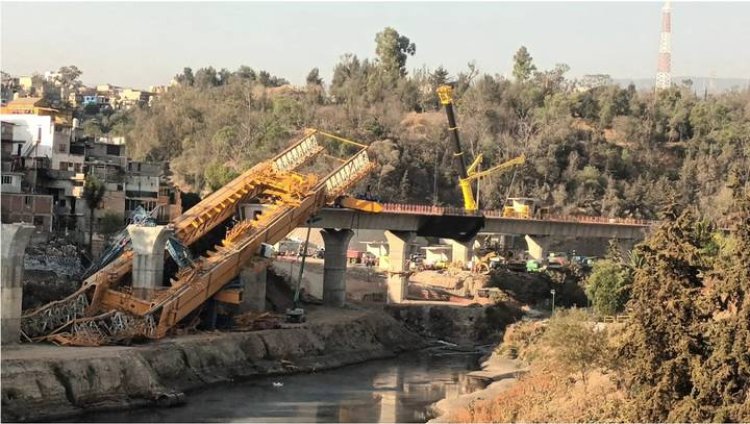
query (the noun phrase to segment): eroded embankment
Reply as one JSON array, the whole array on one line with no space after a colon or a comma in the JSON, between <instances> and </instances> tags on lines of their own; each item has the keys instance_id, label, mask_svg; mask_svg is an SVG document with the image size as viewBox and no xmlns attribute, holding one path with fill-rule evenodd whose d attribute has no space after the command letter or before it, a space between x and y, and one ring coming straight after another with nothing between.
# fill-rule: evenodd
<instances>
[{"instance_id":1,"label":"eroded embankment","mask_svg":"<svg viewBox=\"0 0 750 424\"><path fill-rule=\"evenodd\" d=\"M521 318L522 313L520 309L504 304L471 307L456 305L433 303L405 304L386 305L385 310L408 328L428 338L444 340L462 345L475 345L499 342L506 327Z\"/></svg>"},{"instance_id":2,"label":"eroded embankment","mask_svg":"<svg viewBox=\"0 0 750 424\"><path fill-rule=\"evenodd\" d=\"M417 349L426 345L423 339L381 311L318 308L309 312L309 323L303 328L270 330L242 333L207 333L168 339L140 346L122 347L77 348L40 345L27 345L2 349L2 421L32 421L57 419L74 416L90 410L122 409L168 401L174 394L212 384L263 375L311 371L342 366L377 358L387 357L403 351Z\"/></svg>"}]
</instances>

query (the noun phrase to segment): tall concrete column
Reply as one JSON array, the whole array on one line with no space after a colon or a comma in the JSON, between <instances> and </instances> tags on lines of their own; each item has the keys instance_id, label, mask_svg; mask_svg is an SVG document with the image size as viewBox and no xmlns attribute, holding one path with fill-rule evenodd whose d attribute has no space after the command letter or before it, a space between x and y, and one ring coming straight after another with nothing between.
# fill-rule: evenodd
<instances>
[{"instance_id":1,"label":"tall concrete column","mask_svg":"<svg viewBox=\"0 0 750 424\"><path fill-rule=\"evenodd\" d=\"M1 257L2 261L1 272L1 316L2 333L0 343L5 344L19 343L20 338L20 327L22 311L23 273L24 268L23 259L26 248L34 231L35 226L24 224L2 224L2 238Z\"/></svg>"},{"instance_id":2,"label":"tall concrete column","mask_svg":"<svg viewBox=\"0 0 750 424\"><path fill-rule=\"evenodd\" d=\"M451 259L453 263L461 262L466 269L472 260L474 255L474 251L476 239L472 237L472 239L466 242L461 242L454 240L450 239L446 239L448 243L452 249L452 254Z\"/></svg>"},{"instance_id":3,"label":"tall concrete column","mask_svg":"<svg viewBox=\"0 0 750 424\"><path fill-rule=\"evenodd\" d=\"M408 285L408 275L409 245L416 237L415 232L401 231L385 231L385 236L388 242L389 248L389 274L387 284L387 303L401 303L406 297Z\"/></svg>"},{"instance_id":4,"label":"tall concrete column","mask_svg":"<svg viewBox=\"0 0 750 424\"><path fill-rule=\"evenodd\" d=\"M173 231L165 226L156 226L152 227L129 225L127 228L130 236L134 252L133 269L133 294L141 299L147 299L152 297L156 288L162 286L164 266L164 255L166 242Z\"/></svg>"},{"instance_id":5,"label":"tall concrete column","mask_svg":"<svg viewBox=\"0 0 750 424\"><path fill-rule=\"evenodd\" d=\"M324 261L323 286L323 302L325 305L338 307L345 305L346 295L346 279L345 275L347 264L347 260L346 255L349 244L354 232L349 229L334 230L336 229L324 229L320 231L324 241L325 248Z\"/></svg>"},{"instance_id":6,"label":"tall concrete column","mask_svg":"<svg viewBox=\"0 0 750 424\"><path fill-rule=\"evenodd\" d=\"M240 272L240 281L244 287L242 303L239 306L239 312L242 313L250 311L261 312L266 310L266 297L267 269L269 265L269 261L262 259L252 259Z\"/></svg>"}]
</instances>

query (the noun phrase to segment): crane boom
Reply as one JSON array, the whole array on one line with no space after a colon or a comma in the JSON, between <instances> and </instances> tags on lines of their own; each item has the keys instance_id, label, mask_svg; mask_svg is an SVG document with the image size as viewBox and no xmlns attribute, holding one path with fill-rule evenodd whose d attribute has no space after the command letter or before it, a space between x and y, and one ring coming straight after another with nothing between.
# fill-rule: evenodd
<instances>
[{"instance_id":1,"label":"crane boom","mask_svg":"<svg viewBox=\"0 0 750 424\"><path fill-rule=\"evenodd\" d=\"M525 155L523 154L484 171L476 172L476 169L481 162L484 155L480 154L476 158L471 165L467 168L464 161L464 154L459 139L453 108L452 88L446 84L438 88L437 92L441 103L445 108L448 120L449 128L454 144L454 156L459 164L459 169L461 173L459 179L459 186L462 192L465 210L472 212L476 211L478 208L471 185L473 181L483 178L496 173L501 173L515 166L525 163Z\"/></svg>"},{"instance_id":2,"label":"crane boom","mask_svg":"<svg viewBox=\"0 0 750 424\"><path fill-rule=\"evenodd\" d=\"M470 180L474 180L486 177L498 172L506 171L514 166L524 164L526 158L524 154L523 154L509 160L484 171L479 172L475 173L470 173L466 179Z\"/></svg>"}]
</instances>

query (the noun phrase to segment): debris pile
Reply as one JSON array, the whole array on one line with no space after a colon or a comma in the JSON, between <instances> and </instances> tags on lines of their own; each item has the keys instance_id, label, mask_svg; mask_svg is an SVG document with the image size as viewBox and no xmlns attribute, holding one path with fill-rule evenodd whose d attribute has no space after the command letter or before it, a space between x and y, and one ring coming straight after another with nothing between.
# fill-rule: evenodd
<instances>
[{"instance_id":1,"label":"debris pile","mask_svg":"<svg viewBox=\"0 0 750 424\"><path fill-rule=\"evenodd\" d=\"M83 270L83 266L81 260L81 256L77 247L62 239L52 239L49 243L31 246L27 248L24 258L24 269L28 271L44 271L51 272L59 276L75 276L80 274Z\"/></svg>"}]
</instances>

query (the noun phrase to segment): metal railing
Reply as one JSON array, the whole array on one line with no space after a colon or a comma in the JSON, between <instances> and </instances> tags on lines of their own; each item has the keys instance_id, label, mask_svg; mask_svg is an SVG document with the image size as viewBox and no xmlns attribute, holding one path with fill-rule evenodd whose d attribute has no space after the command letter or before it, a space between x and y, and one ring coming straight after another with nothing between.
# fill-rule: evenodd
<instances>
[{"instance_id":1,"label":"metal railing","mask_svg":"<svg viewBox=\"0 0 750 424\"><path fill-rule=\"evenodd\" d=\"M427 205L384 203L382 213L430 215L441 216L439 215L452 216L482 216L492 219L527 220L550 222L565 222L591 224L626 225L641 226L654 226L659 224L659 221L647 220L631 218L614 218L594 216L554 215L549 215L539 218L532 218L528 219L516 217L503 217L503 210L485 210L474 212L470 212L458 207L447 207Z\"/></svg>"}]
</instances>

